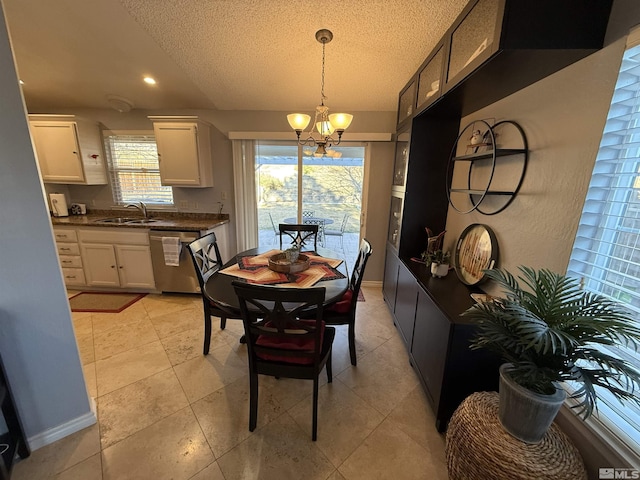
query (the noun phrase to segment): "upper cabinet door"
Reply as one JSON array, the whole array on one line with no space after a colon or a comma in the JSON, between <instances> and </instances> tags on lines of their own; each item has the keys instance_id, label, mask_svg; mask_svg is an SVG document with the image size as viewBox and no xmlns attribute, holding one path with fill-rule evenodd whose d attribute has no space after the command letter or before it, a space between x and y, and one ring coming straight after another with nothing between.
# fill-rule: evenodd
<instances>
[{"instance_id":1,"label":"upper cabinet door","mask_svg":"<svg viewBox=\"0 0 640 480\"><path fill-rule=\"evenodd\" d=\"M76 126L74 122L31 122L30 125L43 181L55 183L82 183L86 180L80 156L80 150L77 139Z\"/></svg>"},{"instance_id":2,"label":"upper cabinet door","mask_svg":"<svg viewBox=\"0 0 640 480\"><path fill-rule=\"evenodd\" d=\"M446 74L446 84L449 88L458 83L492 55L498 48L500 28L502 17L499 0L479 0L475 4L470 3L466 14L455 24L451 35L448 68Z\"/></svg>"},{"instance_id":3,"label":"upper cabinet door","mask_svg":"<svg viewBox=\"0 0 640 480\"><path fill-rule=\"evenodd\" d=\"M400 92L398 104L398 110L397 127L400 128L404 126L406 121L408 123L413 116L415 104L416 82L413 78L408 85Z\"/></svg>"},{"instance_id":4,"label":"upper cabinet door","mask_svg":"<svg viewBox=\"0 0 640 480\"><path fill-rule=\"evenodd\" d=\"M84 118L73 115L60 115L36 114L29 116L30 129L35 148L43 182L48 183L98 185L107 183L106 171L104 167L104 158L100 128L97 123Z\"/></svg>"},{"instance_id":5,"label":"upper cabinet door","mask_svg":"<svg viewBox=\"0 0 640 480\"><path fill-rule=\"evenodd\" d=\"M159 166L162 185L189 187L213 187L212 164L209 126L203 122L193 121L154 121L154 128L159 158Z\"/></svg>"},{"instance_id":6,"label":"upper cabinet door","mask_svg":"<svg viewBox=\"0 0 640 480\"><path fill-rule=\"evenodd\" d=\"M416 104L417 103L416 114L442 96L441 93L443 89L442 81L443 65L445 56L444 52L445 48L442 42L427 59L420 70L418 78L418 88Z\"/></svg>"},{"instance_id":7,"label":"upper cabinet door","mask_svg":"<svg viewBox=\"0 0 640 480\"><path fill-rule=\"evenodd\" d=\"M394 173L392 183L392 188L404 191L406 183L406 179L409 155L410 137L411 134L409 129L397 133L396 140L394 166Z\"/></svg>"}]
</instances>

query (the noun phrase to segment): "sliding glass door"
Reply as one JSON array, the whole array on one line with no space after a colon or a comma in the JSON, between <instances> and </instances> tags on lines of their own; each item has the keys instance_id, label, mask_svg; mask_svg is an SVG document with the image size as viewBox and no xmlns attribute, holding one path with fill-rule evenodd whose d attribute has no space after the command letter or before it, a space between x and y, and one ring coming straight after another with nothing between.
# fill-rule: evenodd
<instances>
[{"instance_id":1,"label":"sliding glass door","mask_svg":"<svg viewBox=\"0 0 640 480\"><path fill-rule=\"evenodd\" d=\"M294 142L255 141L256 195L260 246L278 245L277 227L279 223L293 223L318 222L325 233L322 239L322 244L347 259L350 264L357 254L359 240L364 170L365 147L361 145L347 145L332 148L331 156L315 157L311 147L300 147Z\"/></svg>"}]
</instances>

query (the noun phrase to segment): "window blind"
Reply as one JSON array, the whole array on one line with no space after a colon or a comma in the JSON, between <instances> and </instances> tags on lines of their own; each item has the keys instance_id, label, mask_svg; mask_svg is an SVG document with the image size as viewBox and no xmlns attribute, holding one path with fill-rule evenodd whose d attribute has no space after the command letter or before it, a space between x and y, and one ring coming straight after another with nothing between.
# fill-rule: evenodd
<instances>
[{"instance_id":1,"label":"window blind","mask_svg":"<svg viewBox=\"0 0 640 480\"><path fill-rule=\"evenodd\" d=\"M586 289L603 294L625 305L633 314L636 321L640 321L640 46L633 46L625 51L600 145L568 268L568 275L581 279ZM640 408L629 402L622 404L606 390L599 389L599 419L635 452L640 451ZM612 349L608 352L626 359L640 369L640 352L622 345Z\"/></svg>"},{"instance_id":2,"label":"window blind","mask_svg":"<svg viewBox=\"0 0 640 480\"><path fill-rule=\"evenodd\" d=\"M161 185L156 144L154 135L131 134L127 135L115 134L106 134L105 139L105 148L108 161L110 178L115 202L119 204L141 201L149 204L164 205L173 205L173 192L171 187Z\"/></svg>"}]
</instances>

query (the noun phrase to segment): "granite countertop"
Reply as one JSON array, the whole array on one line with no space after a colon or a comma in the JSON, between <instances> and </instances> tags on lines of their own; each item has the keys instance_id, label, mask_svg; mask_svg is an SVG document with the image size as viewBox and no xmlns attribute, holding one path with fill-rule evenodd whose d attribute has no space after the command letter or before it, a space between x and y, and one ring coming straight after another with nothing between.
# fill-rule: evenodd
<instances>
[{"instance_id":1,"label":"granite countertop","mask_svg":"<svg viewBox=\"0 0 640 480\"><path fill-rule=\"evenodd\" d=\"M205 231L229 222L229 214L182 213L172 212L150 212L149 216L154 221L142 223L102 223L98 221L108 218L121 217L136 219L142 217L137 211L129 210L92 210L83 215L70 215L66 217L51 217L52 225L57 226L86 227L125 228L136 228L175 231Z\"/></svg>"}]
</instances>

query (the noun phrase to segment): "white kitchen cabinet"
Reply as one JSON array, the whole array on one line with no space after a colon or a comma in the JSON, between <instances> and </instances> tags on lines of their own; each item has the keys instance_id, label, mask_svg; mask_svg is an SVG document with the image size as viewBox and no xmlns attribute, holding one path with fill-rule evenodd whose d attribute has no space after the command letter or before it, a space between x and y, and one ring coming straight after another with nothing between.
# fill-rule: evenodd
<instances>
[{"instance_id":1,"label":"white kitchen cabinet","mask_svg":"<svg viewBox=\"0 0 640 480\"><path fill-rule=\"evenodd\" d=\"M211 144L211 125L193 116L148 116L153 123L158 152L160 176L163 185L183 187L210 187L214 185L213 178Z\"/></svg>"},{"instance_id":2,"label":"white kitchen cabinet","mask_svg":"<svg viewBox=\"0 0 640 480\"><path fill-rule=\"evenodd\" d=\"M80 118L73 115L29 115L30 129L43 181L47 183L72 184L107 184L101 136L98 124Z\"/></svg>"},{"instance_id":3,"label":"white kitchen cabinet","mask_svg":"<svg viewBox=\"0 0 640 480\"><path fill-rule=\"evenodd\" d=\"M114 245L119 271L120 286L124 288L155 288L155 283L149 246L131 245Z\"/></svg>"},{"instance_id":4,"label":"white kitchen cabinet","mask_svg":"<svg viewBox=\"0 0 640 480\"><path fill-rule=\"evenodd\" d=\"M71 228L57 228L54 228L54 235L59 262L62 270L64 281L66 286L81 286L86 284L77 236L76 230Z\"/></svg>"},{"instance_id":5,"label":"white kitchen cabinet","mask_svg":"<svg viewBox=\"0 0 640 480\"><path fill-rule=\"evenodd\" d=\"M91 286L108 287L119 287L120 283L117 262L113 245L105 244L86 244L81 247L82 253L82 257L84 261L87 284Z\"/></svg>"},{"instance_id":6,"label":"white kitchen cabinet","mask_svg":"<svg viewBox=\"0 0 640 480\"><path fill-rule=\"evenodd\" d=\"M147 230L126 230L107 228L93 228L89 229L80 229L78 233L82 258L88 286L107 287L141 289L154 289L155 285Z\"/></svg>"}]
</instances>

